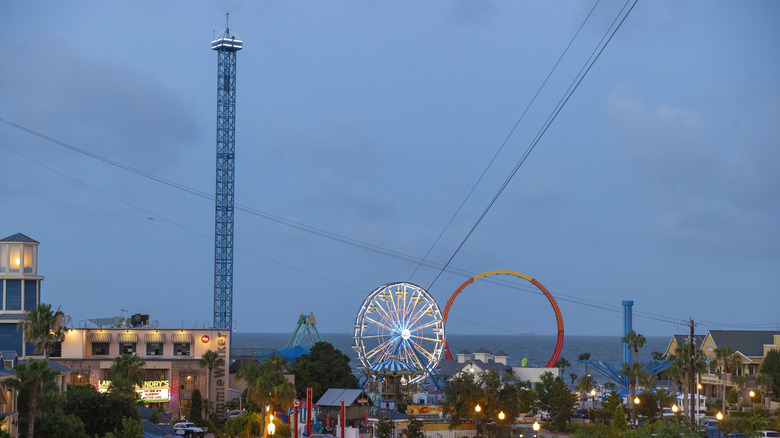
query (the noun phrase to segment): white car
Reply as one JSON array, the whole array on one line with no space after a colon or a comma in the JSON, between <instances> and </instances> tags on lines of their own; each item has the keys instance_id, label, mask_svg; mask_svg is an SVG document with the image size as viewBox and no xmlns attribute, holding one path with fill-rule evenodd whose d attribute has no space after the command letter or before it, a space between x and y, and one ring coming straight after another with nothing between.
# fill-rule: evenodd
<instances>
[{"instance_id":1,"label":"white car","mask_svg":"<svg viewBox=\"0 0 780 438\"><path fill-rule=\"evenodd\" d=\"M764 430L766 431L762 431L758 432L760 433L759 437L780 437L780 433L776 431L768 431Z\"/></svg>"},{"instance_id":2,"label":"white car","mask_svg":"<svg viewBox=\"0 0 780 438\"><path fill-rule=\"evenodd\" d=\"M205 435L205 431L191 422L181 422L174 425L175 434L182 437L187 438L203 438Z\"/></svg>"}]
</instances>

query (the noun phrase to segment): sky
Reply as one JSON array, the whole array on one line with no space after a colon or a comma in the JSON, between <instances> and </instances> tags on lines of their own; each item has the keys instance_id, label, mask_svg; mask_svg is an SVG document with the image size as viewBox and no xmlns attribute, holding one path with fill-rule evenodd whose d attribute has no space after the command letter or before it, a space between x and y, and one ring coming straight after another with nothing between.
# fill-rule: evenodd
<instances>
[{"instance_id":1,"label":"sky","mask_svg":"<svg viewBox=\"0 0 780 438\"><path fill-rule=\"evenodd\" d=\"M537 279L555 296L567 335L623 336L622 300L634 300L633 329L649 337L688 333L687 320L695 320L697 334L712 329L780 330L780 171L780 30L776 25L780 4L774 1L726 2L639 1L635 6L615 1L478 1L426 1L328 1L11 2L3 5L0 20L0 163L3 186L0 238L20 232L40 242L38 273L44 276L41 301L58 306L80 327L90 319L142 313L160 327L209 327L213 322L214 201L128 171L127 166L213 197L215 181L217 56L209 42L228 25L245 44L237 59L234 294L233 315L235 331L293 333L300 313L314 313L320 333L350 333L364 298L383 284L402 281L420 285L444 309L453 292L471 276L494 270L515 271ZM495 274L468 286L450 306L447 333L555 334L557 321L549 301L525 279Z\"/></svg>"}]
</instances>

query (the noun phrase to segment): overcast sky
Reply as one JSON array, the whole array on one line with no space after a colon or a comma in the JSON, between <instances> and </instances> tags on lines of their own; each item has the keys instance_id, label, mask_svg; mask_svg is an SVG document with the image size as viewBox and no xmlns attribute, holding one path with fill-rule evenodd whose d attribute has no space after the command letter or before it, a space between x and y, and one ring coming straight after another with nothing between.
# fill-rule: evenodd
<instances>
[{"instance_id":1,"label":"overcast sky","mask_svg":"<svg viewBox=\"0 0 780 438\"><path fill-rule=\"evenodd\" d=\"M293 332L299 314L314 312L321 333L350 332L362 300L380 284L407 280L427 289L443 310L452 292L471 275L499 269L521 272L542 282L558 300L567 335L622 335L622 300L635 300L634 329L650 337L688 332L680 322L693 317L701 334L710 329L780 329L780 65L780 2L639 1L525 161L452 260L450 273L409 261L425 257L436 267L448 262L515 167L617 17L626 15L621 1L462 1L62 2L7 2L0 12L0 118L63 143L214 196L217 58L209 42L225 27L225 11L230 10L230 26L245 43L237 61L236 200L235 234L234 327L243 332ZM19 232L39 241L39 273L43 275L42 300L62 308L78 326L90 318L146 313L162 327L203 326L213 323L214 201L145 178L0 122L1 238ZM555 317L549 302L524 280L502 275L504 286L481 281L467 287L451 307L449 333L555 333ZM267 214L320 230L318 235L268 219ZM584 27L552 71L583 22ZM552 70L549 80L528 106Z\"/></svg>"}]
</instances>

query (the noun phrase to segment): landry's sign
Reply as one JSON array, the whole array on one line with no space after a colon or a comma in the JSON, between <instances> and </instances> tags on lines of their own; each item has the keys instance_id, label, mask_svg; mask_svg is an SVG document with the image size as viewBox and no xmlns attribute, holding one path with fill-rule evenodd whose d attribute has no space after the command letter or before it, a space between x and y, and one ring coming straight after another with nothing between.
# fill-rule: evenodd
<instances>
[{"instance_id":1,"label":"landry's sign","mask_svg":"<svg viewBox=\"0 0 780 438\"><path fill-rule=\"evenodd\" d=\"M157 380L153 381L144 381L140 387L136 387L140 400L144 402L168 402L170 399L170 386L168 380ZM104 392L108 391L111 384L111 380L99 380L98 389L100 392Z\"/></svg>"},{"instance_id":2,"label":"landry's sign","mask_svg":"<svg viewBox=\"0 0 780 438\"><path fill-rule=\"evenodd\" d=\"M442 415L442 406L438 405L408 405L406 410L407 415Z\"/></svg>"}]
</instances>

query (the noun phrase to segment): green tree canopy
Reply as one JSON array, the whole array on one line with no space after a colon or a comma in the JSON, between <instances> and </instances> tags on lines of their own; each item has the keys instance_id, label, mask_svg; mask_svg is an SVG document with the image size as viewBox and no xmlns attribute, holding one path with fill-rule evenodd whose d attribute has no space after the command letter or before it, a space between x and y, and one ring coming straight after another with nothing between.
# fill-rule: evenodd
<instances>
[{"instance_id":1,"label":"green tree canopy","mask_svg":"<svg viewBox=\"0 0 780 438\"><path fill-rule=\"evenodd\" d=\"M425 438L426 436L422 429L423 425L422 421L413 416L408 418L408 427L402 431L405 438Z\"/></svg>"},{"instance_id":2,"label":"green tree canopy","mask_svg":"<svg viewBox=\"0 0 780 438\"><path fill-rule=\"evenodd\" d=\"M354 389L358 388L358 379L353 373L349 364L350 360L349 356L336 349L329 342L317 342L312 347L309 354L300 356L291 367L295 377L295 385L298 398L306 398L306 387L312 387L313 400L318 400L328 388L337 388Z\"/></svg>"},{"instance_id":3,"label":"green tree canopy","mask_svg":"<svg viewBox=\"0 0 780 438\"><path fill-rule=\"evenodd\" d=\"M143 368L147 363L137 355L125 353L115 358L109 372L113 375L110 386L111 390L121 392L132 396L137 397L135 386L140 386L143 382L145 377Z\"/></svg>"},{"instance_id":4,"label":"green tree canopy","mask_svg":"<svg viewBox=\"0 0 780 438\"><path fill-rule=\"evenodd\" d=\"M26 393L28 402L27 422L28 428L28 437L32 438L34 435L38 396L44 384L52 381L59 372L52 370L46 360L36 360L32 359L26 364L19 364L14 369L14 378L8 381L9 385Z\"/></svg>"},{"instance_id":5,"label":"green tree canopy","mask_svg":"<svg viewBox=\"0 0 780 438\"><path fill-rule=\"evenodd\" d=\"M780 397L780 350L770 350L767 354L762 363L760 371L761 375L767 375L771 380L772 384L766 386L771 386L772 393L774 398Z\"/></svg>"},{"instance_id":6,"label":"green tree canopy","mask_svg":"<svg viewBox=\"0 0 780 438\"><path fill-rule=\"evenodd\" d=\"M35 343L35 353L44 353L44 357L48 360L50 353L57 343L63 341L65 334L66 324L69 318L58 308L56 312L52 310L52 305L40 303L36 308L28 310L27 314L19 323L23 329L24 336L26 340Z\"/></svg>"},{"instance_id":7,"label":"green tree canopy","mask_svg":"<svg viewBox=\"0 0 780 438\"><path fill-rule=\"evenodd\" d=\"M387 417L383 416L378 419L376 426L375 427L375 438L390 438L393 436L393 432L395 428L393 421Z\"/></svg>"},{"instance_id":8,"label":"green tree canopy","mask_svg":"<svg viewBox=\"0 0 780 438\"><path fill-rule=\"evenodd\" d=\"M551 420L551 426L553 430L561 431L565 430L573 411L574 406L576 402L576 397L569 389L560 377L556 377L550 390L549 395L549 412Z\"/></svg>"},{"instance_id":9,"label":"green tree canopy","mask_svg":"<svg viewBox=\"0 0 780 438\"><path fill-rule=\"evenodd\" d=\"M81 419L84 424L86 434L91 437L104 435L122 427L122 418L128 417L136 420L140 419L136 408L134 396L120 392L110 392L100 393L91 385L70 385L65 395L64 413L73 415Z\"/></svg>"},{"instance_id":10,"label":"green tree canopy","mask_svg":"<svg viewBox=\"0 0 780 438\"><path fill-rule=\"evenodd\" d=\"M203 355L198 361L199 366L206 368L208 372L207 377L207 398L206 396L207 417L209 414L209 409L211 397L210 398L211 382L214 369L219 367L224 366L225 362L224 358L220 356L216 351L208 350ZM200 418L200 413L197 417Z\"/></svg>"}]
</instances>

